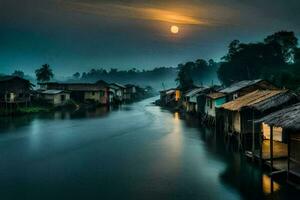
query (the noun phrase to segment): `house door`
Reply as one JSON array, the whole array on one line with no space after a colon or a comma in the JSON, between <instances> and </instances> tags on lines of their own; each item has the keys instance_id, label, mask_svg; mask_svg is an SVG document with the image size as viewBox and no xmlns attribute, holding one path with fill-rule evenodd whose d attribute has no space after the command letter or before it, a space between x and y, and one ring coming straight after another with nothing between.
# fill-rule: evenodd
<instances>
[{"instance_id":1,"label":"house door","mask_svg":"<svg viewBox=\"0 0 300 200\"><path fill-rule=\"evenodd\" d=\"M66 96L64 95L60 95L60 99L62 103L63 102L66 100Z\"/></svg>"}]
</instances>

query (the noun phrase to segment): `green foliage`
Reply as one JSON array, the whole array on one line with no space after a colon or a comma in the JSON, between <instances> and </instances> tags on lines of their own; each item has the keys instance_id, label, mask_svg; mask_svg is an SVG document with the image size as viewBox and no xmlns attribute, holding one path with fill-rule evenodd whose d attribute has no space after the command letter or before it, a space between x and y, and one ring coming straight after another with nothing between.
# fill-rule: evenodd
<instances>
[{"instance_id":1,"label":"green foliage","mask_svg":"<svg viewBox=\"0 0 300 200\"><path fill-rule=\"evenodd\" d=\"M177 78L175 79L180 88L184 91L185 91L193 87L193 82L191 72L194 64L193 62L189 62L185 64L179 64L178 67L179 71L177 75Z\"/></svg>"},{"instance_id":2,"label":"green foliage","mask_svg":"<svg viewBox=\"0 0 300 200\"><path fill-rule=\"evenodd\" d=\"M29 107L25 107L19 108L19 112L25 114L34 113L45 112L49 112L50 110L50 109L43 107L36 106L33 106Z\"/></svg>"},{"instance_id":3,"label":"green foliage","mask_svg":"<svg viewBox=\"0 0 300 200\"><path fill-rule=\"evenodd\" d=\"M80 74L81 73L77 72L73 74L73 76L75 79L79 79L80 78Z\"/></svg>"},{"instance_id":4,"label":"green foliage","mask_svg":"<svg viewBox=\"0 0 300 200\"><path fill-rule=\"evenodd\" d=\"M213 74L215 74L218 67L218 64L211 59L207 62L208 61L201 59L199 59L194 62L188 62L184 64L179 64L178 67L178 72L176 80L177 83L182 90L185 91L192 88L194 85L194 83L201 84L203 80L212 75Z\"/></svg>"},{"instance_id":5,"label":"green foliage","mask_svg":"<svg viewBox=\"0 0 300 200\"><path fill-rule=\"evenodd\" d=\"M43 66L35 71L35 72L37 79L37 81L45 82L51 80L52 77L53 79L54 75L52 71L52 70L48 64L43 64L45 65L41 65Z\"/></svg>"},{"instance_id":6,"label":"green foliage","mask_svg":"<svg viewBox=\"0 0 300 200\"><path fill-rule=\"evenodd\" d=\"M299 67L300 53L297 47L298 41L293 32L281 31L266 37L263 42L253 43L241 43L237 40L232 41L229 45L227 54L222 58L225 62L222 62L218 71L218 75L219 79L224 85L228 85L234 82L244 80L250 80L260 78L264 78L274 82L280 86L283 86L291 88L297 88L297 80L299 76L295 73Z\"/></svg>"},{"instance_id":7,"label":"green foliage","mask_svg":"<svg viewBox=\"0 0 300 200\"><path fill-rule=\"evenodd\" d=\"M24 78L25 75L23 71L19 70L15 70L12 74L13 76L17 76L21 78Z\"/></svg>"}]
</instances>

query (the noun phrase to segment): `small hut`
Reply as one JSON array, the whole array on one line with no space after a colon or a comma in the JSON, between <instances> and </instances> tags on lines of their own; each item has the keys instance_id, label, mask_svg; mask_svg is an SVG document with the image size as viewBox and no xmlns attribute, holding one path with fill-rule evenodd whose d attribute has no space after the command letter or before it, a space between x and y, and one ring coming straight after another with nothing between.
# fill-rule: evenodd
<instances>
[{"instance_id":1,"label":"small hut","mask_svg":"<svg viewBox=\"0 0 300 200\"><path fill-rule=\"evenodd\" d=\"M220 106L226 102L226 95L224 93L218 92L213 92L215 93L211 93L207 95L206 95L205 112L209 117L215 118L216 116L216 108L220 107Z\"/></svg>"},{"instance_id":2,"label":"small hut","mask_svg":"<svg viewBox=\"0 0 300 200\"><path fill-rule=\"evenodd\" d=\"M77 102L91 102L89 101L95 102L101 104L108 104L109 102L109 91L108 85L104 82L99 82L99 81L96 83L61 83L55 82L39 83L43 89L50 90L63 90L69 92L70 92L70 97L71 99L76 101Z\"/></svg>"},{"instance_id":3,"label":"small hut","mask_svg":"<svg viewBox=\"0 0 300 200\"><path fill-rule=\"evenodd\" d=\"M31 82L27 80L17 76L3 76L1 77L0 78L0 101L1 105L7 107L8 105L13 106L21 104L26 104L31 101L31 96L32 88L34 85L30 83Z\"/></svg>"},{"instance_id":4,"label":"small hut","mask_svg":"<svg viewBox=\"0 0 300 200\"><path fill-rule=\"evenodd\" d=\"M109 84L109 102L112 103L119 103L123 102L125 89L126 87L120 84L116 83L113 83Z\"/></svg>"},{"instance_id":5,"label":"small hut","mask_svg":"<svg viewBox=\"0 0 300 200\"><path fill-rule=\"evenodd\" d=\"M263 123L269 126L270 130L270 161L271 169L275 168L276 163L274 163L274 145L273 141L274 135L274 128L281 128L284 135L286 135L287 152L288 156L287 163L287 167L286 168L288 176L288 181L293 182L296 180L299 181L300 177L300 102L291 106L278 111L268 115L259 120L255 121L258 123Z\"/></svg>"},{"instance_id":6,"label":"small hut","mask_svg":"<svg viewBox=\"0 0 300 200\"><path fill-rule=\"evenodd\" d=\"M198 107L198 100L200 97L205 95L209 88L205 87L200 87L191 90L184 95L184 103L185 111L188 112L194 113L199 112L202 110L204 109L200 107Z\"/></svg>"},{"instance_id":7,"label":"small hut","mask_svg":"<svg viewBox=\"0 0 300 200\"><path fill-rule=\"evenodd\" d=\"M177 88L171 88L169 89L160 91L160 105L165 106L174 106L180 101L181 97L181 91Z\"/></svg>"},{"instance_id":8,"label":"small hut","mask_svg":"<svg viewBox=\"0 0 300 200\"><path fill-rule=\"evenodd\" d=\"M136 86L131 84L127 84L125 85L124 96L124 100L130 102L130 101L134 101L136 99L137 91Z\"/></svg>"},{"instance_id":9,"label":"small hut","mask_svg":"<svg viewBox=\"0 0 300 200\"><path fill-rule=\"evenodd\" d=\"M70 93L62 90L44 90L46 91L41 91L39 95L40 97L41 98L45 100L46 102L55 106L61 106L67 103L70 99Z\"/></svg>"},{"instance_id":10,"label":"small hut","mask_svg":"<svg viewBox=\"0 0 300 200\"><path fill-rule=\"evenodd\" d=\"M267 133L263 131L259 125L254 124L254 120L262 117L270 113L283 108L286 106L293 104L297 102L297 95L287 90L257 90L227 103L223 104L217 112L219 124L223 122L225 124L217 126L224 129L225 134L234 135L238 136L238 139L240 143L245 150L250 150L252 146L252 153L254 153L255 147L259 147L258 143L260 137L260 133L263 132L264 139L268 139ZM277 130L279 136L280 134L280 130ZM268 145L263 145L264 147ZM278 152L279 157L280 152ZM262 156L265 158L266 156Z\"/></svg>"},{"instance_id":11,"label":"small hut","mask_svg":"<svg viewBox=\"0 0 300 200\"><path fill-rule=\"evenodd\" d=\"M238 82L234 83L231 85L219 91L221 93L227 94L226 95L226 100L229 101L235 100L237 98L245 95L256 90L273 90L280 89L268 81L261 79L257 79L255 80L245 80Z\"/></svg>"}]
</instances>

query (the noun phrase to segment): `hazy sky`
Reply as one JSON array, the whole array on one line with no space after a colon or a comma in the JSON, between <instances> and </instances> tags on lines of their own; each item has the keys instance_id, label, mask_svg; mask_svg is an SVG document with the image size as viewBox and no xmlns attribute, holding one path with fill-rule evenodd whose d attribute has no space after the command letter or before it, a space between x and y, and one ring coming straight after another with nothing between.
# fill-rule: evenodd
<instances>
[{"instance_id":1,"label":"hazy sky","mask_svg":"<svg viewBox=\"0 0 300 200\"><path fill-rule=\"evenodd\" d=\"M261 40L267 35L279 30L293 30L299 37L300 29L300 0L294 0L161 0L144 1L140 0L14 0L0 0L0 73L9 73L18 68L32 74L35 69L45 63L51 64L55 73L62 75L71 74L77 71L81 72L93 68L103 67L108 69L112 67L126 69L134 67L142 69L148 69L161 66L175 66L179 63L199 58L211 58L218 59L225 54L228 43L234 39L239 39L244 42ZM179 34L173 34L169 31L172 25L179 26Z\"/></svg>"}]
</instances>

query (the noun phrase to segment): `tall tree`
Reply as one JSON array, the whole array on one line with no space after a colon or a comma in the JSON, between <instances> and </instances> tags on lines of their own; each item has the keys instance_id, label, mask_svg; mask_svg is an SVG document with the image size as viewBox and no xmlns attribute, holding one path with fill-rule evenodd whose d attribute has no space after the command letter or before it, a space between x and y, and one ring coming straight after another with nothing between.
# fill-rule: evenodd
<instances>
[{"instance_id":1,"label":"tall tree","mask_svg":"<svg viewBox=\"0 0 300 200\"><path fill-rule=\"evenodd\" d=\"M193 62L189 62L185 64L179 64L178 67L179 70L177 76L176 81L179 86L183 91L187 91L187 90L192 88L193 86L193 82L192 77L190 71L191 73L191 68L192 68L194 64Z\"/></svg>"},{"instance_id":2,"label":"tall tree","mask_svg":"<svg viewBox=\"0 0 300 200\"><path fill-rule=\"evenodd\" d=\"M282 77L286 77L290 73L286 73L286 70L289 65L295 62L297 55L297 41L298 41L293 32L284 31L280 31L266 37L263 42L253 43L242 43L237 40L231 42L228 48L228 53L222 58L224 61L221 65L218 71L218 76L220 80L223 84L228 85L236 81L254 79L261 78L265 78L271 80L280 80L279 76Z\"/></svg>"},{"instance_id":3,"label":"tall tree","mask_svg":"<svg viewBox=\"0 0 300 200\"><path fill-rule=\"evenodd\" d=\"M24 78L25 75L23 71L19 70L15 70L12 74L13 76L17 76L21 78Z\"/></svg>"},{"instance_id":4,"label":"tall tree","mask_svg":"<svg viewBox=\"0 0 300 200\"><path fill-rule=\"evenodd\" d=\"M294 61L295 50L296 50L298 44L298 40L295 35L294 32L290 31L280 31L268 36L264 39L264 43L275 46L276 47L277 46L281 47L276 49L279 49L281 54L282 54L285 61L285 62L289 63L293 63Z\"/></svg>"},{"instance_id":5,"label":"tall tree","mask_svg":"<svg viewBox=\"0 0 300 200\"><path fill-rule=\"evenodd\" d=\"M42 67L36 70L35 73L38 81L45 82L51 80L54 76L53 72L52 71L52 70L48 64L44 64L43 66L42 64Z\"/></svg>"},{"instance_id":6,"label":"tall tree","mask_svg":"<svg viewBox=\"0 0 300 200\"><path fill-rule=\"evenodd\" d=\"M81 73L77 72L73 74L73 76L75 79L79 79L80 78L80 74Z\"/></svg>"}]
</instances>

